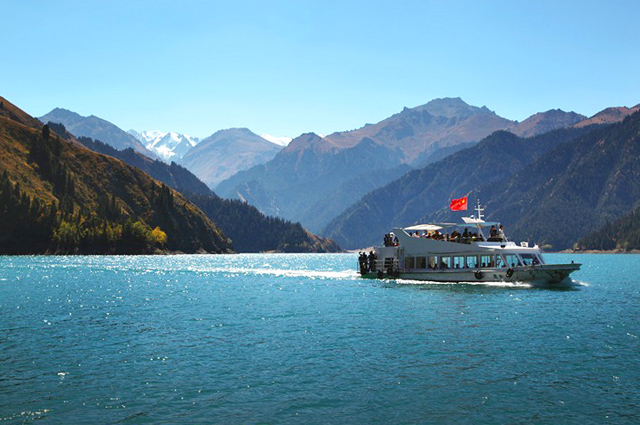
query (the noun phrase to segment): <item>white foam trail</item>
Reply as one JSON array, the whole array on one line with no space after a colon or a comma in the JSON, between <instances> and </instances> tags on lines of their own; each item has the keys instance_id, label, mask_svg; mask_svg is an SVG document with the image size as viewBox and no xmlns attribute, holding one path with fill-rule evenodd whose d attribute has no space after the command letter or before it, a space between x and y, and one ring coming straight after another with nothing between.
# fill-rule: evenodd
<instances>
[{"instance_id":1,"label":"white foam trail","mask_svg":"<svg viewBox=\"0 0 640 425\"><path fill-rule=\"evenodd\" d=\"M359 274L355 271L350 270L340 271L328 271L284 269L260 269L246 268L227 267L223 268L195 268L191 271L200 272L206 272L232 274L259 275L267 276L290 277L302 277L314 279L324 279L351 280L357 278Z\"/></svg>"}]
</instances>

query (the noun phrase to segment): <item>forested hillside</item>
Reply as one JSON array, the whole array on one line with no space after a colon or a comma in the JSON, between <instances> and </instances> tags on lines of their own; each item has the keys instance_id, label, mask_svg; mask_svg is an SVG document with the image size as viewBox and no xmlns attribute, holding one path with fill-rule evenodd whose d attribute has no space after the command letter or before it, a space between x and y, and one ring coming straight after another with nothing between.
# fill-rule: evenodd
<instances>
[{"instance_id":1,"label":"forested hillside","mask_svg":"<svg viewBox=\"0 0 640 425\"><path fill-rule=\"evenodd\" d=\"M0 98L0 220L0 252L5 254L24 253L145 253L160 250L191 252L229 252L231 248L227 238L200 210L178 193L139 170L111 157L94 153L71 142L29 116L4 99Z\"/></svg>"},{"instance_id":2,"label":"forested hillside","mask_svg":"<svg viewBox=\"0 0 640 425\"><path fill-rule=\"evenodd\" d=\"M628 214L613 222L605 224L603 227L581 238L576 244L575 248L582 250L618 250L623 251L640 250L640 208L637 208Z\"/></svg>"},{"instance_id":3,"label":"forested hillside","mask_svg":"<svg viewBox=\"0 0 640 425\"><path fill-rule=\"evenodd\" d=\"M234 248L239 252L264 252L268 251L285 252L339 252L340 248L334 241L314 235L303 228L300 223L292 223L281 218L265 216L257 208L237 200L226 200L212 194L207 196L201 195L195 195L188 197L208 216L217 223L232 240Z\"/></svg>"}]
</instances>

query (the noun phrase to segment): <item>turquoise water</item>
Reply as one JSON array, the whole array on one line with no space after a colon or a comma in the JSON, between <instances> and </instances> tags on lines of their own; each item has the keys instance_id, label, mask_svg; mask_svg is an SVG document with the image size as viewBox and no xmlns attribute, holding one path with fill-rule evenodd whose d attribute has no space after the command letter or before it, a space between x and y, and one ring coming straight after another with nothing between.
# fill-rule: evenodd
<instances>
[{"instance_id":1,"label":"turquoise water","mask_svg":"<svg viewBox=\"0 0 640 425\"><path fill-rule=\"evenodd\" d=\"M356 423L550 423L631 423L640 421L640 255L547 255L548 262L583 262L583 269L574 275L578 281L560 290L505 284L482 285L420 284L358 279L356 255L254 255L117 257L0 257L0 423L18 423L40 419L45 423Z\"/></svg>"}]
</instances>

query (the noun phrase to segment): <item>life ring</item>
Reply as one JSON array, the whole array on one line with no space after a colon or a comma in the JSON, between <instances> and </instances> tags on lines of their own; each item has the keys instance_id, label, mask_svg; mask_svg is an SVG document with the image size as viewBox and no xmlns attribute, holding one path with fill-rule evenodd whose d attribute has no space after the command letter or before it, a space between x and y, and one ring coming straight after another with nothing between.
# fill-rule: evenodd
<instances>
[{"instance_id":1,"label":"life ring","mask_svg":"<svg viewBox=\"0 0 640 425\"><path fill-rule=\"evenodd\" d=\"M481 270L476 270L474 274L476 279L479 280L481 280L483 277L483 272L482 274Z\"/></svg>"},{"instance_id":2,"label":"life ring","mask_svg":"<svg viewBox=\"0 0 640 425\"><path fill-rule=\"evenodd\" d=\"M506 275L509 279L510 278L512 277L514 273L514 269L513 268L509 268L508 270L507 268Z\"/></svg>"}]
</instances>

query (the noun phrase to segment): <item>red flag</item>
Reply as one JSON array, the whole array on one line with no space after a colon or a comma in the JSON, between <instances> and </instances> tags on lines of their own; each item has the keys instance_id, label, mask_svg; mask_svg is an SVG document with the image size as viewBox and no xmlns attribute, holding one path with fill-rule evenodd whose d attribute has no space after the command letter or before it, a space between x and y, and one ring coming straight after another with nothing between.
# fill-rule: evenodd
<instances>
[{"instance_id":1,"label":"red flag","mask_svg":"<svg viewBox=\"0 0 640 425\"><path fill-rule=\"evenodd\" d=\"M457 199L453 199L450 204L450 210L452 211L456 211L467 210L467 197Z\"/></svg>"}]
</instances>

